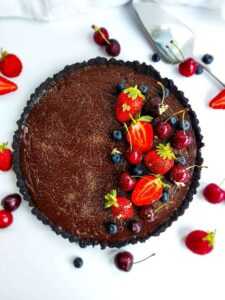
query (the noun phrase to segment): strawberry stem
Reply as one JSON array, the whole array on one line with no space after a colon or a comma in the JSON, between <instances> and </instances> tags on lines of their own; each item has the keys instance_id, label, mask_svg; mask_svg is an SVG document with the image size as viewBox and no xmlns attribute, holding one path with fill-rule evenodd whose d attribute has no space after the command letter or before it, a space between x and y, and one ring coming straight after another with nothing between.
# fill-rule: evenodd
<instances>
[{"instance_id":1,"label":"strawberry stem","mask_svg":"<svg viewBox=\"0 0 225 300\"><path fill-rule=\"evenodd\" d=\"M156 255L156 253L153 253L151 254L143 259L142 259L138 261L134 262L134 264L137 264L143 262Z\"/></svg>"},{"instance_id":2,"label":"strawberry stem","mask_svg":"<svg viewBox=\"0 0 225 300\"><path fill-rule=\"evenodd\" d=\"M0 144L0 152L2 152L7 148L8 142Z\"/></svg>"}]
</instances>

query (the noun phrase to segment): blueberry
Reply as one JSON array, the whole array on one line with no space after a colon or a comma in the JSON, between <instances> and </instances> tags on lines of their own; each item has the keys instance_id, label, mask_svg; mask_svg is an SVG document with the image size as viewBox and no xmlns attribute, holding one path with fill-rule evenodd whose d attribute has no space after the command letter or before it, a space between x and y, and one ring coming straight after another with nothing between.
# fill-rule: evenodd
<instances>
[{"instance_id":1,"label":"blueberry","mask_svg":"<svg viewBox=\"0 0 225 300\"><path fill-rule=\"evenodd\" d=\"M136 234L140 232L142 228L142 226L141 222L135 221L131 221L129 224L129 228L132 232Z\"/></svg>"},{"instance_id":2,"label":"blueberry","mask_svg":"<svg viewBox=\"0 0 225 300\"><path fill-rule=\"evenodd\" d=\"M189 130L191 126L189 121L187 120L181 120L179 123L179 127L181 130L188 131Z\"/></svg>"},{"instance_id":3,"label":"blueberry","mask_svg":"<svg viewBox=\"0 0 225 300\"><path fill-rule=\"evenodd\" d=\"M123 137L122 131L120 130L113 130L112 135L113 139L117 141L121 141Z\"/></svg>"},{"instance_id":4,"label":"blueberry","mask_svg":"<svg viewBox=\"0 0 225 300\"><path fill-rule=\"evenodd\" d=\"M208 54L206 54L202 57L202 61L206 64L211 64L212 63L214 59L212 55Z\"/></svg>"},{"instance_id":5,"label":"blueberry","mask_svg":"<svg viewBox=\"0 0 225 300\"><path fill-rule=\"evenodd\" d=\"M74 267L79 268L81 268L83 265L83 259L80 257L76 257L73 262Z\"/></svg>"},{"instance_id":6,"label":"blueberry","mask_svg":"<svg viewBox=\"0 0 225 300\"><path fill-rule=\"evenodd\" d=\"M116 85L116 89L117 93L119 93L123 91L126 87L125 83L126 84L125 80L124 79L123 81L122 81Z\"/></svg>"},{"instance_id":7,"label":"blueberry","mask_svg":"<svg viewBox=\"0 0 225 300\"><path fill-rule=\"evenodd\" d=\"M114 164L120 163L122 160L122 154L120 153L115 153L111 155L111 159Z\"/></svg>"},{"instance_id":8,"label":"blueberry","mask_svg":"<svg viewBox=\"0 0 225 300\"><path fill-rule=\"evenodd\" d=\"M118 231L117 225L114 223L107 223L106 226L106 230L108 234L113 235L117 233Z\"/></svg>"},{"instance_id":9,"label":"blueberry","mask_svg":"<svg viewBox=\"0 0 225 300\"><path fill-rule=\"evenodd\" d=\"M160 60L160 55L158 53L154 53L152 56L152 61L155 62L159 62Z\"/></svg>"},{"instance_id":10,"label":"blueberry","mask_svg":"<svg viewBox=\"0 0 225 300\"><path fill-rule=\"evenodd\" d=\"M166 191L164 191L162 196L160 200L162 203L167 203L169 200L169 193Z\"/></svg>"},{"instance_id":11,"label":"blueberry","mask_svg":"<svg viewBox=\"0 0 225 300\"><path fill-rule=\"evenodd\" d=\"M149 87L147 85L143 84L142 83L139 87L139 88L143 95L146 95L148 93L149 89Z\"/></svg>"},{"instance_id":12,"label":"blueberry","mask_svg":"<svg viewBox=\"0 0 225 300\"><path fill-rule=\"evenodd\" d=\"M160 121L158 118L154 118L152 121L152 125L155 127Z\"/></svg>"},{"instance_id":13,"label":"blueberry","mask_svg":"<svg viewBox=\"0 0 225 300\"><path fill-rule=\"evenodd\" d=\"M182 165L186 165L187 163L187 161L185 157L183 156L178 157L176 158L176 162Z\"/></svg>"},{"instance_id":14,"label":"blueberry","mask_svg":"<svg viewBox=\"0 0 225 300\"><path fill-rule=\"evenodd\" d=\"M135 165L132 169L132 174L136 176L144 176L142 175L146 174L146 169L143 165L139 164L141 165Z\"/></svg>"},{"instance_id":15,"label":"blueberry","mask_svg":"<svg viewBox=\"0 0 225 300\"><path fill-rule=\"evenodd\" d=\"M178 118L176 116L172 116L169 120L169 121L172 126L176 126L178 121Z\"/></svg>"},{"instance_id":16,"label":"blueberry","mask_svg":"<svg viewBox=\"0 0 225 300\"><path fill-rule=\"evenodd\" d=\"M204 71L204 70L203 66L199 64L197 67L195 74L198 75L202 74Z\"/></svg>"},{"instance_id":17,"label":"blueberry","mask_svg":"<svg viewBox=\"0 0 225 300\"><path fill-rule=\"evenodd\" d=\"M170 94L170 93L169 89L165 88L165 98L167 98ZM160 89L158 93L161 98L163 95L162 89L161 91Z\"/></svg>"}]
</instances>

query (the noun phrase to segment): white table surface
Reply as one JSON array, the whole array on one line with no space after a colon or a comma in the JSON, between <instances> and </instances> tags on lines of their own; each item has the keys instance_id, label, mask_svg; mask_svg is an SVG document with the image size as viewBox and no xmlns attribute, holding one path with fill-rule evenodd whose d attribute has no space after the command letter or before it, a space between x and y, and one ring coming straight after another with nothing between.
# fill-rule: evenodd
<instances>
[{"instance_id":1,"label":"white table surface","mask_svg":"<svg viewBox=\"0 0 225 300\"><path fill-rule=\"evenodd\" d=\"M201 195L201 189L208 182L220 182L224 177L225 160L224 155L224 145L225 111L215 111L208 108L207 102L221 88L206 76L194 76L188 79L181 77L174 68L161 62L154 65L164 76L172 78L189 99L200 120L206 146L203 151L205 163L209 168L203 170L199 192L183 217L159 237L151 239L145 243L126 247L138 260L153 252L158 253L155 257L144 263L135 266L130 273L119 272L114 266L112 260L117 250L111 249L102 251L98 247L82 249L58 236L36 219L30 212L26 202L14 213L15 221L13 226L0 232L0 300L70 300L161 299L206 299L222 300L225 296L224 285L225 263L225 204L214 206L204 201ZM60 70L66 65L100 55L105 55L104 51L92 42L90 24L103 25L110 30L111 35L119 40L122 46L121 59L150 62L152 51L137 25L134 15L127 5L127 7L95 11L89 14L76 17L72 20L55 23L42 23L18 20L0 19L0 46L20 55L24 64L24 72L16 81L19 86L18 92L0 98L0 141L12 141L13 132L16 128L16 121L19 117L25 104L33 90L47 77ZM196 52L197 57L206 52L212 53L216 58L211 67L225 82L224 53L225 22L211 19L206 13L199 14L189 10L177 10L173 11L194 29L197 37ZM208 230L217 230L217 241L215 249L210 255L202 257L193 254L184 247L182 239L187 232L198 228ZM0 197L17 191L14 172L0 173ZM84 266L80 270L73 268L72 261L75 256L81 256L84 260Z\"/></svg>"}]
</instances>

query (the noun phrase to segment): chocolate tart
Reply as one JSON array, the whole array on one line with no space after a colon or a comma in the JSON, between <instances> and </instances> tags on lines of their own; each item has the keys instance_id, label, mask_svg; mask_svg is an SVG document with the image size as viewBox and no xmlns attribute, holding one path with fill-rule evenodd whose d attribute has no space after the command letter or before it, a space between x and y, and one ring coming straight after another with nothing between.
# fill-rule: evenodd
<instances>
[{"instance_id":1,"label":"chocolate tart","mask_svg":"<svg viewBox=\"0 0 225 300\"><path fill-rule=\"evenodd\" d=\"M119 60L102 58L98 57L87 62L77 63L66 67L60 72L40 85L31 96L18 123L18 129L15 133L13 142L14 158L14 170L16 174L19 189L32 208L32 212L45 224L49 224L54 231L73 242L78 242L81 247L89 245L99 245L103 248L107 247L120 247L130 243L143 242L151 236L157 236L172 224L178 217L182 215L192 199L199 184L201 168L192 168L190 181L184 186L172 190L168 204L158 211L156 203L156 215L151 221L142 219L136 207L133 219L142 222L141 232L135 234L130 230L128 222L123 220L114 220L110 209L104 209L103 203L104 195L112 189L118 187L118 175L129 167L125 160L120 164L114 165L111 161L110 153L115 147L122 152L128 147L124 139L120 142L113 140L111 134L114 129L121 129L121 124L115 120L114 107L116 100L115 86L124 79L129 86L144 84L150 87L148 98L143 110L148 113L148 106L151 106L151 99L160 95L160 85L156 82L161 82L170 92L165 102L169 107L169 113L171 114L188 107L187 117L191 124L192 145L180 154L185 156L189 165L202 165L202 159L200 150L203 145L198 119L185 98L183 92L179 91L170 79L161 77L159 73L151 66L136 61L132 62L126 62ZM106 229L106 224L112 221L117 224L118 232L111 236Z\"/></svg>"}]
</instances>

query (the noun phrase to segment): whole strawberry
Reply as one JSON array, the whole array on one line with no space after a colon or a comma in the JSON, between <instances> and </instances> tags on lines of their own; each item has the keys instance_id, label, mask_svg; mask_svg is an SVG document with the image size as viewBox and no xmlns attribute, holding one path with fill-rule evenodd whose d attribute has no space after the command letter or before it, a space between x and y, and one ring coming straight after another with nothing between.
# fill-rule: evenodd
<instances>
[{"instance_id":1,"label":"whole strawberry","mask_svg":"<svg viewBox=\"0 0 225 300\"><path fill-rule=\"evenodd\" d=\"M136 115L141 112L143 106L143 102L145 98L144 96L139 89L138 89L136 85L135 87L129 87L125 89L119 94L115 108L116 116L117 121L122 122L126 122L133 118Z\"/></svg>"},{"instance_id":2,"label":"whole strawberry","mask_svg":"<svg viewBox=\"0 0 225 300\"><path fill-rule=\"evenodd\" d=\"M213 250L215 241L215 232L208 232L201 230L196 230L191 232L186 236L185 243L188 249L192 251L192 252L196 254L203 255L210 253Z\"/></svg>"},{"instance_id":3,"label":"whole strawberry","mask_svg":"<svg viewBox=\"0 0 225 300\"><path fill-rule=\"evenodd\" d=\"M152 151L148 152L144 159L146 167L149 168L152 173L163 175L167 173L174 165L175 155L172 148L169 143L165 144L161 144L157 145L155 150L150 150Z\"/></svg>"},{"instance_id":4,"label":"whole strawberry","mask_svg":"<svg viewBox=\"0 0 225 300\"><path fill-rule=\"evenodd\" d=\"M118 196L116 190L112 190L111 192L106 194L105 196L104 203L104 207L107 208L112 208L112 214L114 218L121 219L129 219L133 217L134 213L133 207L131 201L128 199L124 197Z\"/></svg>"},{"instance_id":5,"label":"whole strawberry","mask_svg":"<svg viewBox=\"0 0 225 300\"><path fill-rule=\"evenodd\" d=\"M12 151L7 147L7 143L2 143L4 144L0 144L0 170L2 171L6 171L10 170L12 166L12 162L13 158Z\"/></svg>"},{"instance_id":6,"label":"whole strawberry","mask_svg":"<svg viewBox=\"0 0 225 300\"><path fill-rule=\"evenodd\" d=\"M23 67L22 63L18 56L17 56L14 54L9 53L5 51L4 50L1 54L0 63L0 70L2 73L4 75L8 77L15 77L19 76L22 71Z\"/></svg>"}]
</instances>

